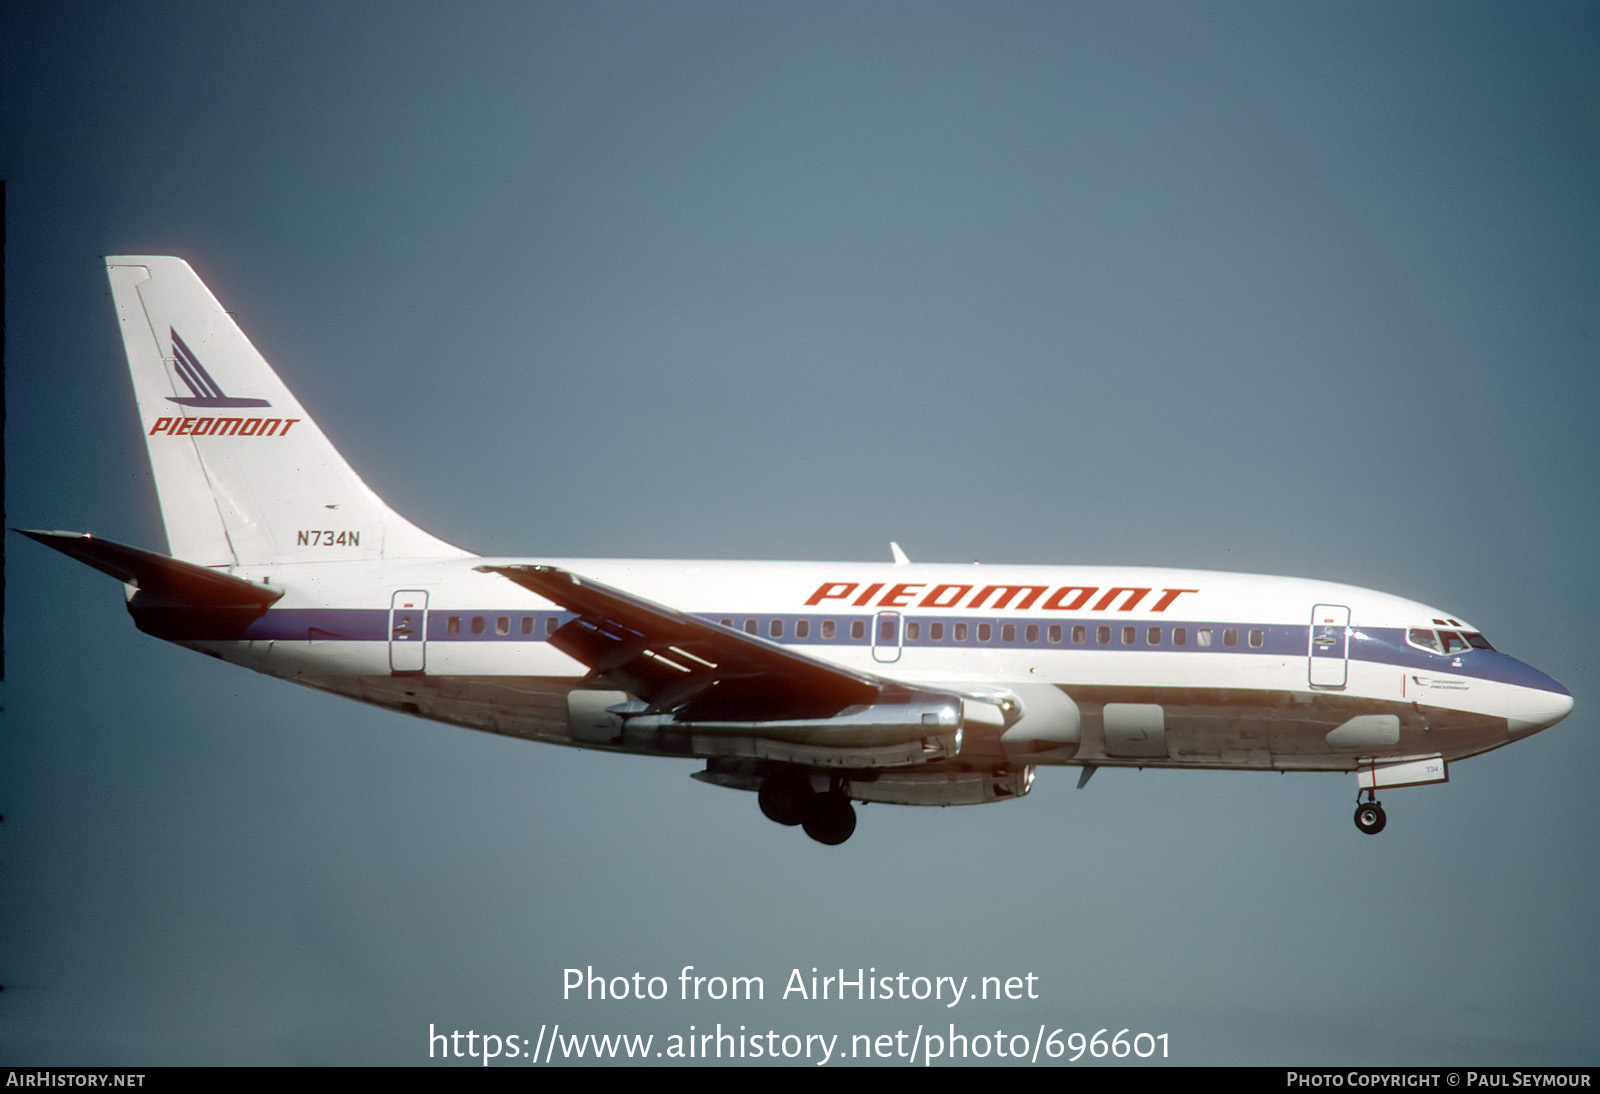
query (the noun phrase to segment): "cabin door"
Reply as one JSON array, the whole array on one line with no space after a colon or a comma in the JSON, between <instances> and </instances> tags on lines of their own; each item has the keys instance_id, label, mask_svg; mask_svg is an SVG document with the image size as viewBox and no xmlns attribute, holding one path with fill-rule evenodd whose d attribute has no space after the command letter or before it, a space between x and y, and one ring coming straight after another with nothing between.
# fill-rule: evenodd
<instances>
[{"instance_id":1,"label":"cabin door","mask_svg":"<svg viewBox=\"0 0 1600 1094\"><path fill-rule=\"evenodd\" d=\"M1309 684L1316 688L1343 689L1347 684L1350 611L1347 606L1320 604L1314 607L1309 632Z\"/></svg>"},{"instance_id":2,"label":"cabin door","mask_svg":"<svg viewBox=\"0 0 1600 1094\"><path fill-rule=\"evenodd\" d=\"M425 670L425 643L428 593L420 590L402 590L393 593L389 618L389 658L392 674L422 674Z\"/></svg>"}]
</instances>

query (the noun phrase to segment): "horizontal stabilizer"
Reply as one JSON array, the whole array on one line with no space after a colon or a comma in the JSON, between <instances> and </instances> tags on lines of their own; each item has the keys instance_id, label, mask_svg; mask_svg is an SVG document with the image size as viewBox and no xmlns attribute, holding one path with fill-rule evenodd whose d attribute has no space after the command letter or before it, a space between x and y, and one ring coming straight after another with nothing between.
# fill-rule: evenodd
<instances>
[{"instance_id":1,"label":"horizontal stabilizer","mask_svg":"<svg viewBox=\"0 0 1600 1094\"><path fill-rule=\"evenodd\" d=\"M146 593L173 598L196 606L219 607L256 607L264 609L283 595L283 590L249 581L132 546L93 537L86 533L15 529L22 534L107 574Z\"/></svg>"}]
</instances>

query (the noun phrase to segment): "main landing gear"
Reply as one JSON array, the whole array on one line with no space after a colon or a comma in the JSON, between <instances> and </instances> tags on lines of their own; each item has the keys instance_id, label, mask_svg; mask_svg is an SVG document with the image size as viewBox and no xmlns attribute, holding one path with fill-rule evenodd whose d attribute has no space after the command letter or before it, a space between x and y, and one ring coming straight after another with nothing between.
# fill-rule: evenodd
<instances>
[{"instance_id":1,"label":"main landing gear","mask_svg":"<svg viewBox=\"0 0 1600 1094\"><path fill-rule=\"evenodd\" d=\"M1386 824L1386 814L1381 804L1376 799L1374 790L1367 790L1368 801L1360 803L1358 794L1358 805L1354 815L1354 823L1363 833L1374 835L1382 831Z\"/></svg>"},{"instance_id":2,"label":"main landing gear","mask_svg":"<svg viewBox=\"0 0 1600 1094\"><path fill-rule=\"evenodd\" d=\"M801 826L812 839L827 845L838 845L849 839L857 826L853 805L837 779L827 792L818 793L813 789L808 776L793 772L772 774L763 780L758 793L758 800L762 813L775 822L788 826Z\"/></svg>"}]
</instances>

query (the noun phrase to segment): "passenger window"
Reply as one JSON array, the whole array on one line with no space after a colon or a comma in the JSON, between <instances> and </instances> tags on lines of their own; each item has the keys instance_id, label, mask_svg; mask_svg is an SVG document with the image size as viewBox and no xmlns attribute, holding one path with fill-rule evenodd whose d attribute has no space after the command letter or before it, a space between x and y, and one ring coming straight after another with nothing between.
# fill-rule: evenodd
<instances>
[{"instance_id":1,"label":"passenger window","mask_svg":"<svg viewBox=\"0 0 1600 1094\"><path fill-rule=\"evenodd\" d=\"M1051 625L1048 629L1048 641L1053 644L1060 644L1063 636L1063 632L1060 625Z\"/></svg>"},{"instance_id":2,"label":"passenger window","mask_svg":"<svg viewBox=\"0 0 1600 1094\"><path fill-rule=\"evenodd\" d=\"M460 633L460 618L455 616L450 616L447 622L447 634L455 635Z\"/></svg>"},{"instance_id":3,"label":"passenger window","mask_svg":"<svg viewBox=\"0 0 1600 1094\"><path fill-rule=\"evenodd\" d=\"M930 639L933 641L941 641L944 636L944 623L932 623L930 626Z\"/></svg>"},{"instance_id":4,"label":"passenger window","mask_svg":"<svg viewBox=\"0 0 1600 1094\"><path fill-rule=\"evenodd\" d=\"M724 627L731 628L734 626L731 618L724 618L720 620L720 624Z\"/></svg>"},{"instance_id":5,"label":"passenger window","mask_svg":"<svg viewBox=\"0 0 1600 1094\"><path fill-rule=\"evenodd\" d=\"M521 617L520 630L523 635L531 635L533 632L534 618L530 616Z\"/></svg>"},{"instance_id":6,"label":"passenger window","mask_svg":"<svg viewBox=\"0 0 1600 1094\"><path fill-rule=\"evenodd\" d=\"M1031 644L1037 643L1039 636L1039 627L1035 624L1031 624L1026 627L1025 636L1025 641Z\"/></svg>"},{"instance_id":7,"label":"passenger window","mask_svg":"<svg viewBox=\"0 0 1600 1094\"><path fill-rule=\"evenodd\" d=\"M1237 644L1237 629L1233 628L1226 628L1223 633L1224 646L1232 647Z\"/></svg>"},{"instance_id":8,"label":"passenger window","mask_svg":"<svg viewBox=\"0 0 1600 1094\"><path fill-rule=\"evenodd\" d=\"M498 617L496 623L496 634L505 635L510 633L509 617Z\"/></svg>"},{"instance_id":9,"label":"passenger window","mask_svg":"<svg viewBox=\"0 0 1600 1094\"><path fill-rule=\"evenodd\" d=\"M1015 641L1016 637L1016 625L1007 623L1002 626L1002 640L1007 643L1011 643Z\"/></svg>"},{"instance_id":10,"label":"passenger window","mask_svg":"<svg viewBox=\"0 0 1600 1094\"><path fill-rule=\"evenodd\" d=\"M774 638L782 638L784 631L784 625L782 619L774 619L769 622L769 637Z\"/></svg>"},{"instance_id":11,"label":"passenger window","mask_svg":"<svg viewBox=\"0 0 1600 1094\"><path fill-rule=\"evenodd\" d=\"M1252 629L1249 633L1249 645L1253 648L1262 648L1264 641L1264 632L1260 629Z\"/></svg>"},{"instance_id":12,"label":"passenger window","mask_svg":"<svg viewBox=\"0 0 1600 1094\"><path fill-rule=\"evenodd\" d=\"M958 642L964 642L968 641L969 627L967 623L962 622L954 625L954 639Z\"/></svg>"},{"instance_id":13,"label":"passenger window","mask_svg":"<svg viewBox=\"0 0 1600 1094\"><path fill-rule=\"evenodd\" d=\"M553 615L545 617L545 632L547 636L551 635L557 630L558 624L558 619Z\"/></svg>"},{"instance_id":14,"label":"passenger window","mask_svg":"<svg viewBox=\"0 0 1600 1094\"><path fill-rule=\"evenodd\" d=\"M800 620L796 622L795 631L796 638L801 639L809 638L810 628L809 620Z\"/></svg>"},{"instance_id":15,"label":"passenger window","mask_svg":"<svg viewBox=\"0 0 1600 1094\"><path fill-rule=\"evenodd\" d=\"M851 638L858 640L865 637L865 623L859 619L851 622Z\"/></svg>"},{"instance_id":16,"label":"passenger window","mask_svg":"<svg viewBox=\"0 0 1600 1094\"><path fill-rule=\"evenodd\" d=\"M920 622L909 622L906 626L906 641L917 641L920 637Z\"/></svg>"},{"instance_id":17,"label":"passenger window","mask_svg":"<svg viewBox=\"0 0 1600 1094\"><path fill-rule=\"evenodd\" d=\"M1149 627L1147 634L1147 641L1149 645L1156 646L1160 645L1161 641L1161 629L1158 627Z\"/></svg>"},{"instance_id":18,"label":"passenger window","mask_svg":"<svg viewBox=\"0 0 1600 1094\"><path fill-rule=\"evenodd\" d=\"M896 638L896 624L894 618L886 618L880 621L880 641L884 643L893 643Z\"/></svg>"},{"instance_id":19,"label":"passenger window","mask_svg":"<svg viewBox=\"0 0 1600 1094\"><path fill-rule=\"evenodd\" d=\"M1073 643L1081 645L1086 641L1087 633L1086 628L1081 625L1077 625L1072 628L1071 639Z\"/></svg>"},{"instance_id":20,"label":"passenger window","mask_svg":"<svg viewBox=\"0 0 1600 1094\"><path fill-rule=\"evenodd\" d=\"M1101 645L1108 645L1111 640L1111 628L1108 626L1101 626L1097 628L1097 642Z\"/></svg>"},{"instance_id":21,"label":"passenger window","mask_svg":"<svg viewBox=\"0 0 1600 1094\"><path fill-rule=\"evenodd\" d=\"M756 635L758 632L757 620L753 619L746 619L744 623L744 630L747 634Z\"/></svg>"},{"instance_id":22,"label":"passenger window","mask_svg":"<svg viewBox=\"0 0 1600 1094\"><path fill-rule=\"evenodd\" d=\"M1132 626L1125 626L1122 631L1122 644L1130 646L1136 642L1136 628Z\"/></svg>"},{"instance_id":23,"label":"passenger window","mask_svg":"<svg viewBox=\"0 0 1600 1094\"><path fill-rule=\"evenodd\" d=\"M1172 633L1172 640L1174 645L1178 646L1182 646L1186 645L1187 639L1187 628L1181 627L1175 627Z\"/></svg>"},{"instance_id":24,"label":"passenger window","mask_svg":"<svg viewBox=\"0 0 1600 1094\"><path fill-rule=\"evenodd\" d=\"M471 632L474 634L483 634L485 627L484 619L480 616L473 616L471 624Z\"/></svg>"},{"instance_id":25,"label":"passenger window","mask_svg":"<svg viewBox=\"0 0 1600 1094\"><path fill-rule=\"evenodd\" d=\"M1197 645L1201 647L1210 647L1213 642L1213 633L1211 628L1201 628L1197 630Z\"/></svg>"},{"instance_id":26,"label":"passenger window","mask_svg":"<svg viewBox=\"0 0 1600 1094\"><path fill-rule=\"evenodd\" d=\"M992 625L987 623L982 623L978 625L978 641L981 643L987 643L991 641L992 635Z\"/></svg>"}]
</instances>

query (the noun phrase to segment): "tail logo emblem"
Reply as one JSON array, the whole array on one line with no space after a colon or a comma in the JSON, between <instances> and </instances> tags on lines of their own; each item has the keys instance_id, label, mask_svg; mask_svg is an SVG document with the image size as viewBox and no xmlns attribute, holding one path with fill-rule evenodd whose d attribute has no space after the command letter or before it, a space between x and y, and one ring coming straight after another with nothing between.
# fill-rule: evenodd
<instances>
[{"instance_id":1,"label":"tail logo emblem","mask_svg":"<svg viewBox=\"0 0 1600 1094\"><path fill-rule=\"evenodd\" d=\"M173 353L172 364L177 375L191 391L191 396L169 396L167 400L184 406L217 408L234 407L262 407L271 405L266 399L233 397L227 396L174 329L169 328Z\"/></svg>"}]
</instances>

